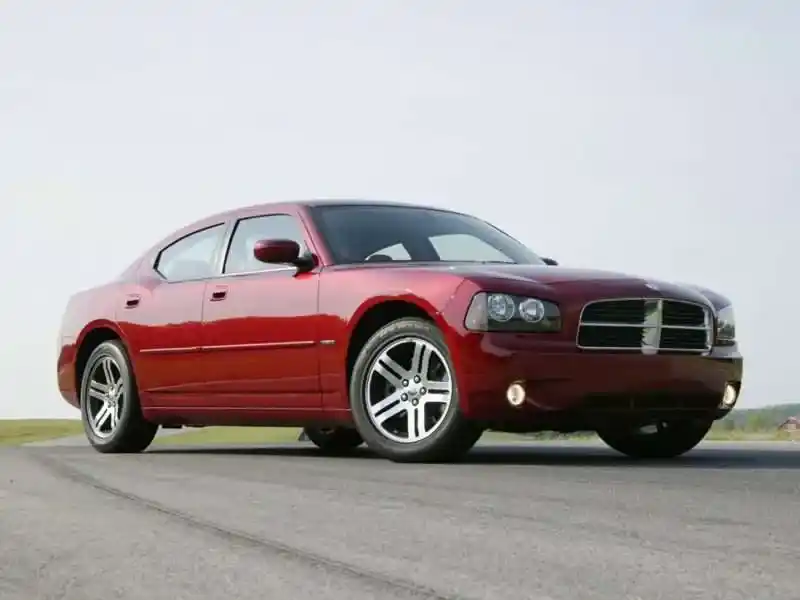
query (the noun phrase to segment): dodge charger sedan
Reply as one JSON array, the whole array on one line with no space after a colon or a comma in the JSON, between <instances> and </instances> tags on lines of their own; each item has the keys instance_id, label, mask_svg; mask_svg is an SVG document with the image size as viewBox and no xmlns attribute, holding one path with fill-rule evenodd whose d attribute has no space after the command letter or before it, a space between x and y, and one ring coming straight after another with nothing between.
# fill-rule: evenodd
<instances>
[{"instance_id":1,"label":"dodge charger sedan","mask_svg":"<svg viewBox=\"0 0 800 600\"><path fill-rule=\"evenodd\" d=\"M61 396L80 411L89 444L102 453L143 452L160 428L230 425L303 427L305 436L325 452L341 453L365 444L377 454L392 461L451 461L466 454L484 432L593 431L612 449L634 458L674 458L690 450L734 407L741 389L743 366L736 339L733 309L727 297L705 288L592 269L567 268L537 254L496 227L476 217L444 209L391 202L330 200L257 205L214 215L180 229L145 252L113 281L70 297L60 329L57 375Z\"/></svg>"}]
</instances>

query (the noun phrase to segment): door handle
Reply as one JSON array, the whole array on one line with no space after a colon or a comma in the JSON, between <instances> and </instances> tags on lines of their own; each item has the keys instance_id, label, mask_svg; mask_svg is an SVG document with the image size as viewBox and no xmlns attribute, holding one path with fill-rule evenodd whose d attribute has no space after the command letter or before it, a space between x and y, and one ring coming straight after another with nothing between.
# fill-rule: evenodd
<instances>
[{"instance_id":1,"label":"door handle","mask_svg":"<svg viewBox=\"0 0 800 600\"><path fill-rule=\"evenodd\" d=\"M220 301L226 298L228 290L226 287L220 287L212 291L210 299L212 301Z\"/></svg>"},{"instance_id":2,"label":"door handle","mask_svg":"<svg viewBox=\"0 0 800 600\"><path fill-rule=\"evenodd\" d=\"M137 294L131 294L126 298L125 307L128 308L133 308L137 306L140 302L141 296Z\"/></svg>"}]
</instances>

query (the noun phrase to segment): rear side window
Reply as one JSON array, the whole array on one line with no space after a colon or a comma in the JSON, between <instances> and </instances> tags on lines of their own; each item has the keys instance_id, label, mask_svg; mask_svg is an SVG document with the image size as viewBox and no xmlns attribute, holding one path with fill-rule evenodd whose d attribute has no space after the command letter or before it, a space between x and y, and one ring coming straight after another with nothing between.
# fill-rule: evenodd
<instances>
[{"instance_id":1,"label":"rear side window","mask_svg":"<svg viewBox=\"0 0 800 600\"><path fill-rule=\"evenodd\" d=\"M241 219L237 224L233 234L224 267L224 273L230 274L254 272L267 270L280 267L272 267L257 260L252 253L256 242L262 240L288 239L298 243L301 255L307 251L307 247L302 225L297 217L285 214L274 214Z\"/></svg>"},{"instance_id":2,"label":"rear side window","mask_svg":"<svg viewBox=\"0 0 800 600\"><path fill-rule=\"evenodd\" d=\"M217 251L222 240L224 232L224 225L220 224L196 232L180 239L161 251L155 265L155 269L169 281L177 281L208 278L214 276L214 263Z\"/></svg>"}]
</instances>

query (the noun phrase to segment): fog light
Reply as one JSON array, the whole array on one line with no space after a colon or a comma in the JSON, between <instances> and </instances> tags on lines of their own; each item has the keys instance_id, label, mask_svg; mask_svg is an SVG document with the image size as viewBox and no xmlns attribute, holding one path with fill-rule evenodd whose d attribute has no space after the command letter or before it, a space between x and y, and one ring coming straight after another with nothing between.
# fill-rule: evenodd
<instances>
[{"instance_id":1,"label":"fog light","mask_svg":"<svg viewBox=\"0 0 800 600\"><path fill-rule=\"evenodd\" d=\"M508 388L506 394L507 399L510 404L515 407L519 407L525 402L526 396L526 391L524 387L521 383L513 383Z\"/></svg>"},{"instance_id":2,"label":"fog light","mask_svg":"<svg viewBox=\"0 0 800 600\"><path fill-rule=\"evenodd\" d=\"M727 384L724 391L721 403L722 408L730 408L735 404L738 397L738 393L735 387L731 384Z\"/></svg>"}]
</instances>

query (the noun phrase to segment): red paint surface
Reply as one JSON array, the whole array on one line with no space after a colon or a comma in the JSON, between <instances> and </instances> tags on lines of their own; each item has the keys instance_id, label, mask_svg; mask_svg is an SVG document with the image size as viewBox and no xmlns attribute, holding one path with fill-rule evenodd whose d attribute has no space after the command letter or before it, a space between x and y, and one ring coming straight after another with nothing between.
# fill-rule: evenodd
<instances>
[{"instance_id":1,"label":"red paint surface","mask_svg":"<svg viewBox=\"0 0 800 600\"><path fill-rule=\"evenodd\" d=\"M672 392L675 397L719 399L725 382L742 380L742 359L735 346L715 350L711 356L650 356L579 352L575 344L578 314L587 300L642 294L641 279L600 271L543 266L516 267L511 272L497 265L463 268L408 266L372 263L355 266L329 266L329 255L302 204L254 206L206 219L178 231L149 250L115 282L76 294L67 305L61 331L57 372L61 394L76 406L77 351L101 331L113 332L124 341L132 360L146 417L157 421L202 424L298 424L349 420L346 363L348 345L359 319L370 309L384 302L402 300L424 310L443 331L453 357L463 408L470 417L497 424L513 422L514 427L530 428L555 414L571 415L593 410L586 397L596 393L633 394L651 391ZM296 273L294 269L168 284L151 267L160 248L197 228L275 211L298 215L305 224L308 246L315 254L319 265L307 273ZM564 330L555 334L476 333L465 330L463 319L473 293L484 289L531 295L560 304ZM505 389L514 380L525 380L530 393L529 403L515 410L505 402ZM703 296L684 287L662 284L662 294L708 304ZM212 299L214 291L225 290L223 299ZM139 303L129 308L126 300L136 297Z\"/></svg>"}]
</instances>

